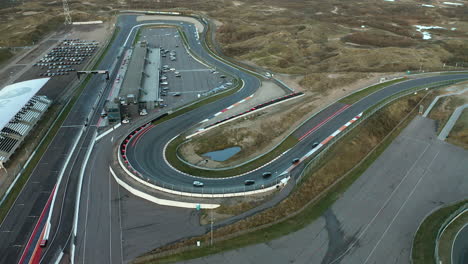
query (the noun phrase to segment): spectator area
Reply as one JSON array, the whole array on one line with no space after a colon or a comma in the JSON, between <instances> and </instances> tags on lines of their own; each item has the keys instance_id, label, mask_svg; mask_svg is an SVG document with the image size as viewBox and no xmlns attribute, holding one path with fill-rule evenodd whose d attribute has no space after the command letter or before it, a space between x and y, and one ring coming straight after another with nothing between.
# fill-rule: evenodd
<instances>
[{"instance_id":1,"label":"spectator area","mask_svg":"<svg viewBox=\"0 0 468 264\"><path fill-rule=\"evenodd\" d=\"M28 135L33 131L35 126L42 116L47 110L52 101L45 96L39 96L35 94L47 83L50 78L37 79L20 82L5 87L0 90L0 162L6 163Z\"/></svg>"}]
</instances>

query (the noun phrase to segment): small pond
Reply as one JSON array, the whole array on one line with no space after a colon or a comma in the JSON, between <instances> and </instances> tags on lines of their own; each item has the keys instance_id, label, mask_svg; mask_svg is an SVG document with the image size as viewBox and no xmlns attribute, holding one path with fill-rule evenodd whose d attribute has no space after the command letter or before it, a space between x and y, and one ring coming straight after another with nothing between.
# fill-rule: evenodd
<instances>
[{"instance_id":1,"label":"small pond","mask_svg":"<svg viewBox=\"0 0 468 264\"><path fill-rule=\"evenodd\" d=\"M232 147L217 151L210 152L202 154L203 156L208 157L212 160L217 161L221 161L219 162L225 161L232 157L233 156L241 150L241 148L236 146L237 147Z\"/></svg>"}]
</instances>

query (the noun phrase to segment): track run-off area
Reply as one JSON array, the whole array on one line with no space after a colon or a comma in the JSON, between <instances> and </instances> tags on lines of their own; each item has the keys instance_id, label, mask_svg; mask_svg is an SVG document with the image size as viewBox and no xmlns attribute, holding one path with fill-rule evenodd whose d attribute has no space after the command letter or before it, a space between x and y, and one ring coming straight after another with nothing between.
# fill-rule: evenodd
<instances>
[{"instance_id":1,"label":"track run-off area","mask_svg":"<svg viewBox=\"0 0 468 264\"><path fill-rule=\"evenodd\" d=\"M306 160L312 153L319 152L321 147L329 141L331 137L342 131L344 126L356 118L360 118L365 111L386 99L416 87L425 87L435 83L446 81L461 81L468 78L467 73L441 75L411 79L388 86L369 95L351 105L342 105L320 120L316 120L319 125L311 126L314 122L306 122L295 131L308 131L298 137L299 142L286 152L253 170L236 176L223 177L223 170L216 169L220 176L207 178L199 175L191 175L185 172L178 170L167 160L165 152L169 143L175 138L192 128L197 124L204 122L215 114L254 94L260 88L262 75L254 75L239 67L234 67L215 58L211 54L195 36L195 27L190 25L177 22L177 26L182 26L186 32L188 47L191 53L207 64L242 80L244 85L235 93L155 125L151 125L149 121L134 124L133 128L120 142L122 143L119 154L120 163L133 177L137 177L162 190L189 196L218 197L236 194L243 195L247 192L259 191L278 184L282 179L286 179L299 173L290 173L296 168L303 168L299 162L292 166L292 159ZM193 186L193 181L201 181L205 184L203 188ZM271 172L272 176L266 179L261 176L265 172ZM255 180L254 184L246 186L245 180ZM312 144L316 142L321 143L313 149ZM201 31L200 41L206 37Z\"/></svg>"},{"instance_id":2,"label":"track run-off area","mask_svg":"<svg viewBox=\"0 0 468 264\"><path fill-rule=\"evenodd\" d=\"M63 127L53 141L13 206L1 226L3 232L0 247L6 249L0 261L7 263L17 263L23 255L27 242L44 232L35 228L39 220L30 216L38 215L49 206L48 197L53 191L57 192L57 204L48 210L53 211L50 221L50 239L47 246L36 260L45 263L53 263L65 254L69 255L73 264L76 258L86 264L85 256L89 257L85 249L109 246L110 253L93 256L96 263L120 263L127 259L122 248L122 238L115 235L122 231L120 215L120 203L118 208L100 196L99 200L88 197L99 196L95 193L107 191L109 200L113 201L120 195L119 189L110 177L98 180L98 184L85 184L91 178L88 174L101 172L115 164L111 156L118 160L122 153L111 145L120 145L135 130L143 126L160 115L147 116L128 125L124 125L114 129L106 137L101 137L100 141L106 141L107 146L99 146L100 150L107 151L94 160L86 163L95 141L96 125L100 122L99 113L111 89L111 82L107 83L95 75L86 86L76 105L65 120ZM235 67L213 56L211 52L205 49L204 41L206 32L198 32L193 24L183 21L171 20L137 21L136 15L120 15L115 25L120 28L98 68L110 70L111 79L115 78L124 53L130 49L139 27L146 25L165 25L177 27L184 35L187 45L186 49L202 62L241 80L243 84L235 93L182 114L158 124L147 126L134 144L128 144L125 151L125 156L136 176L155 186L168 190L174 190L194 194L232 194L263 189L277 184L279 180L287 177L296 178L304 164L292 165L291 161L297 158L301 161L319 151L322 145L329 141L330 137L342 131L347 124L361 117L362 113L385 99L405 91L444 81L460 81L468 79L468 74L464 73L415 78L386 87L365 97L353 104L345 106L337 102L335 106L325 109L326 115L319 115L304 124L295 131L307 131L297 137L302 139L291 149L257 169L234 177L222 178L203 178L204 188L193 188L193 180L200 180L200 175L191 175L177 170L167 162L164 151L171 140L206 119L255 93L259 88L263 78L261 74L255 75L248 70ZM55 188L58 176L56 172L64 166L59 157L66 154L71 156L73 161L67 168L62 185ZM88 210L102 214L109 210L110 230L106 231L98 220L87 215ZM272 176L266 179L262 177L262 172L272 172ZM255 184L247 186L243 183L247 180L255 180ZM98 89L102 89L104 96L97 98ZM312 146L314 142L322 143L313 150ZM94 245L86 245L87 240L94 241ZM78 145L77 152L69 153ZM30 255L36 249L28 248ZM83 174L87 175L82 186ZM75 245L78 253L74 256ZM81 164L89 164L85 169ZM41 186L41 191L37 191L37 186ZM92 232L93 227L100 232ZM120 251L110 250L120 247ZM101 188L98 192L92 188ZM83 191L83 196L76 196ZM91 112L93 117L88 121ZM224 173L219 171L220 177Z\"/></svg>"}]
</instances>

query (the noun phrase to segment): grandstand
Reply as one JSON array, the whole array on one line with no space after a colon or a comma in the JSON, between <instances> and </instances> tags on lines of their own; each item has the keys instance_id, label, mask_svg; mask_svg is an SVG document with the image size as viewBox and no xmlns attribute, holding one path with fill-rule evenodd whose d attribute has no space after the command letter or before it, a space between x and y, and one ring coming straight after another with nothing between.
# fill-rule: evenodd
<instances>
[{"instance_id":1,"label":"grandstand","mask_svg":"<svg viewBox=\"0 0 468 264\"><path fill-rule=\"evenodd\" d=\"M44 96L35 95L47 82L51 78L41 78L17 83L7 86L0 90L0 122L0 163L6 163L31 131L33 131L34 127L51 104L51 100Z\"/></svg>"}]
</instances>

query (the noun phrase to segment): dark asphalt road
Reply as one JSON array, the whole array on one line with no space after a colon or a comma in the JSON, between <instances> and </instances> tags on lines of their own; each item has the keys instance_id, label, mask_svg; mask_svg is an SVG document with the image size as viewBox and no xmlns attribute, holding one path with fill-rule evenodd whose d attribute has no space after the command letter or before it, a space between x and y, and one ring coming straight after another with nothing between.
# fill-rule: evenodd
<instances>
[{"instance_id":1,"label":"dark asphalt road","mask_svg":"<svg viewBox=\"0 0 468 264\"><path fill-rule=\"evenodd\" d=\"M93 76L48 149L40 161L0 228L2 238L0 242L0 263L16 263L31 232L37 219L38 214L44 206L47 197L57 180L57 174L63 166L66 155L70 153L73 144L94 104L99 90L103 87L109 88L101 76ZM182 185L191 185L192 179L175 177L173 171L163 162L156 164L154 160L162 160L161 147L174 135L185 130L192 124L199 121L233 103L253 93L261 82L254 77L224 64L209 56L193 37L192 33L187 34L192 51L222 70L242 78L246 84L242 90L233 95L171 120L158 126L159 133L148 133L143 141L152 143L152 148L143 148L141 142L137 147L135 159L143 162L142 166L137 168L149 170L151 178L155 171L160 171L159 177L165 181ZM52 220L51 239L42 262L49 263L69 244L79 169L83 161L84 154L96 128L92 126L87 128L78 145L78 151L73 154L71 162L65 172L63 180L59 190ZM448 75L428 78L406 82L381 91L383 94L377 93L354 105L345 112L338 116L316 133L321 136L325 136L380 98L384 98L397 90L401 90L421 83L445 79L466 78L468 75ZM131 29L137 23L134 16L121 16L116 25L122 28L99 67L103 69L110 68L118 58L119 52L129 47L131 40L124 48L122 45ZM308 146L305 142L300 144L285 157L274 163L266 169L274 171L283 169L289 165L290 159L308 151ZM219 181L207 181L207 187L240 186L243 182L242 177L223 182ZM182 24L167 20L167 24L176 24L181 26L186 30L193 30L189 24ZM91 124L96 124L99 113L95 111ZM111 72L114 77L116 72ZM115 192L115 187L110 193ZM93 211L101 211L99 208Z\"/></svg>"},{"instance_id":2,"label":"dark asphalt road","mask_svg":"<svg viewBox=\"0 0 468 264\"><path fill-rule=\"evenodd\" d=\"M282 264L286 263L305 264L315 263L328 264L409 264L412 244L415 233L420 223L430 212L444 204L450 204L465 199L468 186L466 178L468 151L437 139L435 121L417 116L365 172L343 193L338 196L336 202L321 216L302 229L273 240L187 261L180 263L193 264L224 263L229 264L241 263L252 264L261 263Z\"/></svg>"},{"instance_id":3,"label":"dark asphalt road","mask_svg":"<svg viewBox=\"0 0 468 264\"><path fill-rule=\"evenodd\" d=\"M71 152L73 145L85 123L87 117L96 101L99 90L107 85L102 76L93 76L47 149L6 217L0 226L1 237L0 242L0 263L16 263L20 256L27 242L42 209L45 205L47 198L57 181L59 172L64 165L67 155ZM54 238L49 243L43 262L48 263L58 255L66 245L70 235L75 201L77 177L80 166L82 162L83 153L79 151L89 145L93 133L96 127L89 126L78 144L77 152L72 154L71 161L64 174L61 186L59 187L52 220L52 225L50 237ZM98 68L110 68L117 58L119 48L124 41L129 31L129 29L119 34ZM95 112L91 123L96 123L99 113ZM102 108L103 99L99 104Z\"/></svg>"},{"instance_id":4,"label":"dark asphalt road","mask_svg":"<svg viewBox=\"0 0 468 264\"><path fill-rule=\"evenodd\" d=\"M230 104L233 97L235 101L254 92L257 87L258 80L252 84L247 78L245 88L234 95L219 101L207 105L158 125L142 136L134 147L127 147L127 157L134 168L145 177L150 179L162 186L170 186L180 190L200 192L200 189L193 188L192 183L195 178L174 171L164 160L163 148L175 136L187 130L194 124L203 120L211 114L224 108ZM217 193L239 191L243 191L245 187L243 182L247 179L256 179L256 185L250 186L246 190L258 188L261 184L266 184L270 181L275 181L275 177L266 180L261 177L263 171L281 172L290 166L292 158L301 157L310 151L312 142L323 140L347 122L379 101L392 95L414 87L441 81L468 78L468 74L455 74L429 77L407 81L392 85L384 89L367 96L327 122L304 140L299 143L285 155L258 171L252 172L239 177L224 179L203 179L205 184L204 191ZM310 122L306 122L306 126L310 127ZM306 131L308 129L298 128Z\"/></svg>"},{"instance_id":5,"label":"dark asphalt road","mask_svg":"<svg viewBox=\"0 0 468 264\"><path fill-rule=\"evenodd\" d=\"M459 232L457 235L453 244L452 253L452 264L464 264L468 263L468 224L466 224Z\"/></svg>"}]
</instances>

